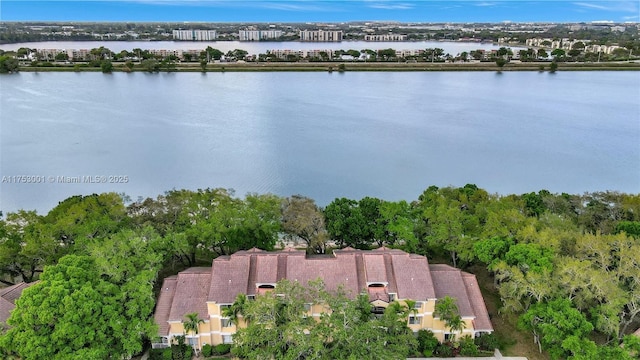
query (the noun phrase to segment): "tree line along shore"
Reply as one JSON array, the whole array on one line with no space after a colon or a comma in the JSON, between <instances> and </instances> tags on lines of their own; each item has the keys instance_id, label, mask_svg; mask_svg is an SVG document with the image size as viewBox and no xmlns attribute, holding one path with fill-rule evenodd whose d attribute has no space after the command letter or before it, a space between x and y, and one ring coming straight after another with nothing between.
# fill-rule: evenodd
<instances>
[{"instance_id":1,"label":"tree line along shore","mask_svg":"<svg viewBox=\"0 0 640 360\"><path fill-rule=\"evenodd\" d=\"M577 49L567 52L561 49L555 49L549 53L544 48L520 50L515 54L510 48L504 47L489 51L481 50L465 51L455 56L445 53L443 49L434 48L406 51L398 51L393 49L371 50L315 50L304 52L285 50L275 50L259 55L249 55L246 50L236 49L225 53L210 46L201 51L191 51L148 50L136 49L115 53L104 47L80 51L19 49L14 52L0 53L0 73L13 73L19 71L101 71L105 73L143 71L150 72L203 71L379 71L481 71L494 70L555 71L559 69L568 70L640 70L640 60L629 53L621 58L592 53Z\"/></svg>"},{"instance_id":2,"label":"tree line along shore","mask_svg":"<svg viewBox=\"0 0 640 360\"><path fill-rule=\"evenodd\" d=\"M640 61L638 62L608 62L592 63L512 62L500 66L493 62L461 63L407 63L369 62L363 63L307 62L289 63L285 62L271 63L210 63L203 67L197 64L183 63L166 68L159 64L134 64L130 67L124 64L115 64L103 66L92 66L88 64L68 64L19 66L15 71L34 72L103 72L107 73L116 72L146 72L150 73L169 72L247 72L290 71L340 72L353 71L559 71L608 71L627 70L636 71L640 70Z\"/></svg>"},{"instance_id":3,"label":"tree line along shore","mask_svg":"<svg viewBox=\"0 0 640 360\"><path fill-rule=\"evenodd\" d=\"M517 195L496 195L470 184L460 187L429 187L413 201L387 201L372 197L356 199L338 198L322 208L312 199L301 195L282 197L271 194L248 194L240 199L229 189L172 190L153 198L132 200L123 194L109 193L69 197L44 215L25 210L6 214L0 221L0 282L10 285L23 281L34 284L24 291L5 327L0 327L0 355L5 358L17 355L24 359L56 358L55 354L82 358L129 357L144 351L144 344L157 335L152 316L161 279L191 266L209 266L214 258L255 247L271 251L284 241L292 241L310 254L325 254L336 248L371 249L384 246L426 256L431 263L444 262L468 271L475 269L489 280L480 282L496 331L495 346L511 351L509 346L529 344L524 354L531 359L636 359L640 351L640 338L630 335L638 326L640 318L640 195L606 191L579 195L551 193L545 190ZM422 349L401 346L400 359ZM71 306L78 312L66 311Z\"/></svg>"}]
</instances>

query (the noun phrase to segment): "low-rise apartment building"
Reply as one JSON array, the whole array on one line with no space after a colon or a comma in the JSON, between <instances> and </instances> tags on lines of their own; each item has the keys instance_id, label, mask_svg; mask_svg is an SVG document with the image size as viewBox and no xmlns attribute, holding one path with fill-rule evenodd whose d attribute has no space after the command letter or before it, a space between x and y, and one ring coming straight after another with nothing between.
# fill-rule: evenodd
<instances>
[{"instance_id":1,"label":"low-rise apartment building","mask_svg":"<svg viewBox=\"0 0 640 360\"><path fill-rule=\"evenodd\" d=\"M381 35L365 35L364 38L365 41L383 42L387 42L406 41L407 39L407 35L393 34L385 34Z\"/></svg>"},{"instance_id":2,"label":"low-rise apartment building","mask_svg":"<svg viewBox=\"0 0 640 360\"><path fill-rule=\"evenodd\" d=\"M232 343L234 332L245 325L241 319L236 325L223 315L223 309L232 305L238 294L245 294L250 300L267 291L276 290L277 282L285 278L306 285L310 280L322 279L328 291L335 291L340 285L353 297L363 293L368 294L370 302L375 310L382 311L393 301L415 300L415 313L410 316L407 325L415 332L421 329L430 329L441 342L452 336L476 336L494 331L475 276L447 265L430 265L426 257L386 248L367 251L346 248L325 256L307 256L304 251L292 250L270 252L254 249L216 258L211 267L190 268L164 280L154 316L161 340L155 343L154 347L170 346L174 337L185 335L183 322L187 314L196 312L202 321L197 334L187 334L187 343L197 348L210 344ZM441 319L434 315L436 300L446 296L455 297L465 328L454 335ZM326 308L321 304L308 304L308 316L319 317Z\"/></svg>"}]
</instances>

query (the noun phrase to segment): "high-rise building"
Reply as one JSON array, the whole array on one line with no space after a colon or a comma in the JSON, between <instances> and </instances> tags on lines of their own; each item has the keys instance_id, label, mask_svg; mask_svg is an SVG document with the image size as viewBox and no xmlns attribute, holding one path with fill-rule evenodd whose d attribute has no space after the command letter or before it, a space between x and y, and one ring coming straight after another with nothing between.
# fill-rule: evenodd
<instances>
[{"instance_id":1,"label":"high-rise building","mask_svg":"<svg viewBox=\"0 0 640 360\"><path fill-rule=\"evenodd\" d=\"M217 34L215 30L173 30L173 36L174 40L189 41L213 41L217 39Z\"/></svg>"},{"instance_id":2,"label":"high-rise building","mask_svg":"<svg viewBox=\"0 0 640 360\"><path fill-rule=\"evenodd\" d=\"M311 42L341 42L343 37L343 31L331 31L319 30L311 31L307 30L303 30L299 32L300 37L300 41Z\"/></svg>"},{"instance_id":3,"label":"high-rise building","mask_svg":"<svg viewBox=\"0 0 640 360\"><path fill-rule=\"evenodd\" d=\"M276 39L280 38L284 33L280 30L239 30L239 41L256 41Z\"/></svg>"}]
</instances>

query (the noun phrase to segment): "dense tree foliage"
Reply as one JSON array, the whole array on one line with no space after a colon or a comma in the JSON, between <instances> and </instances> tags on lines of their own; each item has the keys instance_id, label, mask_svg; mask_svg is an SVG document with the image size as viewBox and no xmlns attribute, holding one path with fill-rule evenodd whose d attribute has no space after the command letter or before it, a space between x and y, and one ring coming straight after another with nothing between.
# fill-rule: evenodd
<instances>
[{"instance_id":1,"label":"dense tree foliage","mask_svg":"<svg viewBox=\"0 0 640 360\"><path fill-rule=\"evenodd\" d=\"M218 255L228 254L253 247L270 250L275 246L278 234L281 229L281 199L273 195L248 194L243 200L233 197L233 192L225 189L205 189L196 191L182 190L172 190L154 200L149 198L129 206L129 213L136 226L151 225L172 244L169 248L173 253L174 258L189 266L195 265L198 254L206 258L211 259Z\"/></svg>"},{"instance_id":2,"label":"dense tree foliage","mask_svg":"<svg viewBox=\"0 0 640 360\"><path fill-rule=\"evenodd\" d=\"M313 199L301 196L293 196L288 198L284 199L282 207L282 225L283 229L290 237L302 239L310 252L322 254L326 252L328 238L328 234L325 227L325 221L324 216L321 210L315 203Z\"/></svg>"},{"instance_id":3,"label":"dense tree foliage","mask_svg":"<svg viewBox=\"0 0 640 360\"><path fill-rule=\"evenodd\" d=\"M234 337L234 346L232 353L243 358L312 359L403 359L416 350L418 345L411 331L407 326L407 321L410 310L408 306L393 302L380 318L373 317L367 295L360 295L353 299L339 289L336 293L327 292L321 281L311 282L307 288L298 283L285 280L278 283L274 291L256 297L255 301L245 302L241 312L248 323L247 327L239 330ZM328 310L318 319L313 319L305 308L305 304L321 306Z\"/></svg>"},{"instance_id":4,"label":"dense tree foliage","mask_svg":"<svg viewBox=\"0 0 640 360\"><path fill-rule=\"evenodd\" d=\"M17 72L18 70L19 65L18 60L14 57L4 55L0 55L0 73L10 73Z\"/></svg>"},{"instance_id":5,"label":"dense tree foliage","mask_svg":"<svg viewBox=\"0 0 640 360\"><path fill-rule=\"evenodd\" d=\"M143 340L154 333L155 326L149 317L153 308L152 283L146 284L133 280L126 280L121 286L109 276L103 273L93 258L86 256L69 255L62 258L57 265L46 267L39 282L24 291L8 321L11 328L0 340L3 347L25 359L67 359L71 358L102 359L129 357L142 351ZM127 260L110 258L114 262Z\"/></svg>"},{"instance_id":6,"label":"dense tree foliage","mask_svg":"<svg viewBox=\"0 0 640 360\"><path fill-rule=\"evenodd\" d=\"M494 278L503 312L519 316L521 327L534 335L541 349L558 358L629 358L640 346L629 336L640 320L640 195L598 191L581 195L553 194L545 190L518 195L498 196L471 184L460 187L429 187L414 201L387 201L371 197L360 199L337 198L323 209L304 196L284 198L269 194L249 194L239 199L228 189L172 190L155 198L142 199L125 206L126 197L112 193L67 198L44 216L29 210L6 214L0 222L0 282L7 285L42 280L25 292L9 324L14 327L0 340L5 352L16 352L24 358L43 358L52 351L61 354L101 354L103 348L85 340L87 336L103 336L106 344L124 357L136 353L142 340L153 333L150 317L154 304L152 291L159 269L172 273L185 267L209 263L215 257L254 247L272 250L281 236L299 239L310 253L330 252L331 248L350 246L363 249L386 246L445 260L457 267L484 263ZM381 318L371 319L365 300L346 301L346 294L329 294L285 284L279 288L301 292L296 302L269 295L257 302L240 301L227 310L234 321L272 307L273 318L257 321L236 339L246 341L234 351L250 358L274 343L283 356L299 351L306 357L341 357L347 353L362 357L406 347L410 341L401 320L409 309L396 304ZM90 335L84 334L65 347L57 340L41 344L31 337L44 338L74 336L78 323L89 319L64 314L57 305L44 312L42 294L81 308L101 309L86 326L102 326ZM294 316L304 304L316 301L336 310L311 329L305 319ZM411 351L440 355L452 353L451 347L433 345L424 333L420 344L410 346ZM285 332L279 335L256 325L270 321ZM456 339L462 349L463 341L468 354L475 350L467 340ZM42 349L25 354L21 350L42 345ZM338 324L348 324L346 333L338 331ZM573 324L563 330L556 322ZM451 320L448 326L453 329L460 325ZM397 341L384 340L391 333ZM388 344L378 349L380 339ZM130 334L125 342L119 334ZM52 316L60 320L51 325Z\"/></svg>"}]
</instances>

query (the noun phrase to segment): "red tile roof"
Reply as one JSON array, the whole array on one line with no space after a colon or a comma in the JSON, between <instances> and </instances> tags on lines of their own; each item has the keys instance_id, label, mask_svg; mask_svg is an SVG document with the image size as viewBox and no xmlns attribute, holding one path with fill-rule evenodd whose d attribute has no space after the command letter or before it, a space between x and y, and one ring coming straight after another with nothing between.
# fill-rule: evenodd
<instances>
[{"instance_id":1,"label":"red tile roof","mask_svg":"<svg viewBox=\"0 0 640 360\"><path fill-rule=\"evenodd\" d=\"M431 266L431 271L433 278L436 296L438 298L442 298L448 296L455 298L461 317L474 317L474 313L467 292L462 276L462 273L459 269L446 265L441 264L437 266Z\"/></svg>"},{"instance_id":2,"label":"red tile roof","mask_svg":"<svg viewBox=\"0 0 640 360\"><path fill-rule=\"evenodd\" d=\"M168 322L176 287L178 275L175 276L167 277L163 282L158 301L155 308L154 317L155 322L158 326L158 334L161 336L167 336L169 331L169 326Z\"/></svg>"},{"instance_id":3,"label":"red tile roof","mask_svg":"<svg viewBox=\"0 0 640 360\"><path fill-rule=\"evenodd\" d=\"M208 319L207 298L209 291L211 275L211 268L205 267L201 268L191 268L178 274L175 287L175 292L169 314L169 321L183 321L186 314L197 312L200 319Z\"/></svg>"},{"instance_id":4,"label":"red tile roof","mask_svg":"<svg viewBox=\"0 0 640 360\"><path fill-rule=\"evenodd\" d=\"M493 331L493 329L484 300L482 295L475 275L464 272L461 272L473 311L476 317L474 320L474 331Z\"/></svg>"},{"instance_id":5,"label":"red tile roof","mask_svg":"<svg viewBox=\"0 0 640 360\"><path fill-rule=\"evenodd\" d=\"M30 283L20 282L20 283L10 286L6 288L0 289L0 297L1 297L15 305L15 301L19 298L23 290L38 282Z\"/></svg>"},{"instance_id":6,"label":"red tile roof","mask_svg":"<svg viewBox=\"0 0 640 360\"><path fill-rule=\"evenodd\" d=\"M9 301L1 297L0 298L0 324L6 324L7 321L10 316L11 311L15 308L15 305Z\"/></svg>"},{"instance_id":7,"label":"red tile roof","mask_svg":"<svg viewBox=\"0 0 640 360\"><path fill-rule=\"evenodd\" d=\"M23 282L4 288L0 289L0 323L6 324L11 312L15 307L16 300L19 298L23 290L37 283L37 282L27 283Z\"/></svg>"},{"instance_id":8,"label":"red tile roof","mask_svg":"<svg viewBox=\"0 0 640 360\"><path fill-rule=\"evenodd\" d=\"M183 320L185 314L197 311L202 319L207 317L207 301L223 304L231 304L239 293L250 295L256 294L258 284L273 284L284 278L305 284L320 277L330 292L341 286L353 297L362 292L369 290L367 286L373 283L386 284L386 288L369 291L371 298L388 301L388 293L396 293L396 298L423 301L449 296L455 297L462 316L473 317L477 327L482 330L491 329L491 324L474 276L447 265L429 265L427 257L406 253L400 250L384 248L366 251L349 248L334 251L333 255L307 256L304 251L291 250L268 252L257 249L242 251L215 259L211 268L192 268L180 273L177 277L165 279L165 285L169 290L161 292L156 312L156 321ZM176 287L171 291L173 282Z\"/></svg>"}]
</instances>

